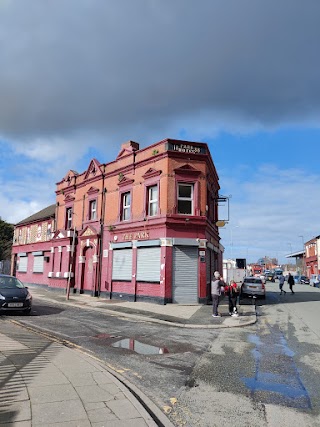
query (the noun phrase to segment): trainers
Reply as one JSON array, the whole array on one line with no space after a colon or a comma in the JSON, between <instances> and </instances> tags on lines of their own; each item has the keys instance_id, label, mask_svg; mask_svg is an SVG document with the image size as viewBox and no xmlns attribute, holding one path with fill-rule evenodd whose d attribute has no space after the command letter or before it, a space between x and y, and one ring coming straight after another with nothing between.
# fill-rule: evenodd
<instances>
[{"instance_id":1,"label":"trainers","mask_svg":"<svg viewBox=\"0 0 320 427\"><path fill-rule=\"evenodd\" d=\"M238 313L234 313L230 316L233 317L239 317L239 314Z\"/></svg>"},{"instance_id":2,"label":"trainers","mask_svg":"<svg viewBox=\"0 0 320 427\"><path fill-rule=\"evenodd\" d=\"M221 317L221 315L219 314L216 315L214 314L211 316L215 318L217 317Z\"/></svg>"},{"instance_id":3,"label":"trainers","mask_svg":"<svg viewBox=\"0 0 320 427\"><path fill-rule=\"evenodd\" d=\"M229 314L231 317L233 313L231 312L229 312Z\"/></svg>"}]
</instances>

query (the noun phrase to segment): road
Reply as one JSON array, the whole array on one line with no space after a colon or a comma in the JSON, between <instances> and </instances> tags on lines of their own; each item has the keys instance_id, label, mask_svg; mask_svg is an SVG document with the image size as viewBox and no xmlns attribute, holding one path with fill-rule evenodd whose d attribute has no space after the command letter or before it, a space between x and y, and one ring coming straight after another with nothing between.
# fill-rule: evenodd
<instances>
[{"instance_id":1,"label":"road","mask_svg":"<svg viewBox=\"0 0 320 427\"><path fill-rule=\"evenodd\" d=\"M295 285L296 294L280 296L277 283L267 283L267 300L257 306L258 322L251 327L209 330L179 328L123 319L88 310L71 307L60 307L49 302L34 301L34 315L30 317L13 316L17 320L22 321L27 325L37 327L62 339L78 345L105 362L110 367L127 378L155 402L158 407L165 411L176 426L222 427L226 422L239 426L300 426L320 426L320 394L318 382L320 367L320 290L304 285Z\"/></svg>"}]
</instances>

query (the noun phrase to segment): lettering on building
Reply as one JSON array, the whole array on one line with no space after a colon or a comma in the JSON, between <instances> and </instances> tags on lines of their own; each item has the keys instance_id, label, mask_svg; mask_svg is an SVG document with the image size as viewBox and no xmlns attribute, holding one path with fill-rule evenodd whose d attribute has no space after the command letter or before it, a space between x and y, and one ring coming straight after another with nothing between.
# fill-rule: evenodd
<instances>
[{"instance_id":1,"label":"lettering on building","mask_svg":"<svg viewBox=\"0 0 320 427\"><path fill-rule=\"evenodd\" d=\"M172 144L170 143L168 148L173 151L182 152L182 153L201 154L205 154L205 149L204 147L200 147L189 144Z\"/></svg>"},{"instance_id":2,"label":"lettering on building","mask_svg":"<svg viewBox=\"0 0 320 427\"><path fill-rule=\"evenodd\" d=\"M149 232L145 231L139 231L141 232L131 233L127 233L123 235L123 240L134 240L149 239Z\"/></svg>"}]
</instances>

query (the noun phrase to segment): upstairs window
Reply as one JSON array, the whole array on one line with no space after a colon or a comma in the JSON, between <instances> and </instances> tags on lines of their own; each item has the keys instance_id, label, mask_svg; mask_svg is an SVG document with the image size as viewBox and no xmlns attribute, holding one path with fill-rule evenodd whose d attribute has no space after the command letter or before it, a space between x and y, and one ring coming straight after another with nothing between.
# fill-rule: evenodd
<instances>
[{"instance_id":1,"label":"upstairs window","mask_svg":"<svg viewBox=\"0 0 320 427\"><path fill-rule=\"evenodd\" d=\"M194 188L193 184L179 183L178 184L178 198L177 202L178 206L178 214L191 215L193 215L193 198Z\"/></svg>"},{"instance_id":2,"label":"upstairs window","mask_svg":"<svg viewBox=\"0 0 320 427\"><path fill-rule=\"evenodd\" d=\"M71 207L66 209L66 222L65 227L66 229L70 229L72 226L72 209Z\"/></svg>"},{"instance_id":3,"label":"upstairs window","mask_svg":"<svg viewBox=\"0 0 320 427\"><path fill-rule=\"evenodd\" d=\"M129 192L125 192L127 193L123 193L121 197L121 220L123 221L130 220L131 202L131 193Z\"/></svg>"},{"instance_id":4,"label":"upstairs window","mask_svg":"<svg viewBox=\"0 0 320 427\"><path fill-rule=\"evenodd\" d=\"M155 185L147 188L147 215L149 216L153 216L157 215L158 211L158 187L159 186Z\"/></svg>"},{"instance_id":5,"label":"upstairs window","mask_svg":"<svg viewBox=\"0 0 320 427\"><path fill-rule=\"evenodd\" d=\"M95 220L97 217L97 201L95 200L91 200L89 203L89 220Z\"/></svg>"}]
</instances>

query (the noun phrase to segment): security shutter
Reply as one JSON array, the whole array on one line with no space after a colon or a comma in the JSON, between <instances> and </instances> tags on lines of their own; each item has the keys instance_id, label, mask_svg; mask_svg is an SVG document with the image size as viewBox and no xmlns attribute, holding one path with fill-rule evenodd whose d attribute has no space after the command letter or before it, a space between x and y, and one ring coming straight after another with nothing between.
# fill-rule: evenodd
<instances>
[{"instance_id":1,"label":"security shutter","mask_svg":"<svg viewBox=\"0 0 320 427\"><path fill-rule=\"evenodd\" d=\"M112 280L116 280L131 281L132 279L132 249L119 249L117 250L113 250L113 263L112 276Z\"/></svg>"},{"instance_id":2,"label":"security shutter","mask_svg":"<svg viewBox=\"0 0 320 427\"><path fill-rule=\"evenodd\" d=\"M33 272L38 273L43 273L44 267L44 256L34 256L34 259Z\"/></svg>"},{"instance_id":3,"label":"security shutter","mask_svg":"<svg viewBox=\"0 0 320 427\"><path fill-rule=\"evenodd\" d=\"M28 259L27 255L26 257L20 257L19 260L19 266L18 271L21 272L27 272Z\"/></svg>"},{"instance_id":4,"label":"security shutter","mask_svg":"<svg viewBox=\"0 0 320 427\"><path fill-rule=\"evenodd\" d=\"M198 248L189 246L175 246L173 253L173 285L172 294L174 303L190 304L194 303L198 303Z\"/></svg>"},{"instance_id":5,"label":"security shutter","mask_svg":"<svg viewBox=\"0 0 320 427\"><path fill-rule=\"evenodd\" d=\"M161 247L149 247L145 248L137 248L137 280L140 281L156 282L160 282L160 259Z\"/></svg>"}]
</instances>

